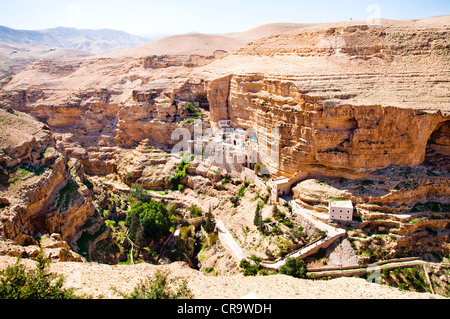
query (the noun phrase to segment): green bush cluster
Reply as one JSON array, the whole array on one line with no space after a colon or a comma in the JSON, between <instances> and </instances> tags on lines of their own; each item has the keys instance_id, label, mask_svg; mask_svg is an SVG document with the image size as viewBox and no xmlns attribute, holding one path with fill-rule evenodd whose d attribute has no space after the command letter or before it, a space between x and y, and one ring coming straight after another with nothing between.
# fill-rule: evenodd
<instances>
[{"instance_id":1,"label":"green bush cluster","mask_svg":"<svg viewBox=\"0 0 450 319\"><path fill-rule=\"evenodd\" d=\"M298 257L299 258L287 258L284 266L279 269L279 273L299 278L307 279L307 268L306 264L302 258ZM251 256L251 261L246 259L242 259L239 266L243 269L244 276L253 276L258 274L267 275L269 274L266 269L262 268L261 263L262 259L255 256Z\"/></svg>"},{"instance_id":2,"label":"green bush cluster","mask_svg":"<svg viewBox=\"0 0 450 319\"><path fill-rule=\"evenodd\" d=\"M176 170L175 171L175 175L171 177L168 179L169 183L171 183L175 189L178 189L181 179L185 177L187 173L186 172L186 171L190 164L190 160L185 158L182 158L181 162L178 165Z\"/></svg>"},{"instance_id":3,"label":"green bush cluster","mask_svg":"<svg viewBox=\"0 0 450 319\"><path fill-rule=\"evenodd\" d=\"M261 210L263 206L262 202L259 201L255 210L254 225L257 226L258 230L264 234L265 232L266 234L266 226L263 221L262 216Z\"/></svg>"},{"instance_id":4,"label":"green bush cluster","mask_svg":"<svg viewBox=\"0 0 450 319\"><path fill-rule=\"evenodd\" d=\"M189 210L191 218L203 217L203 213L202 209L192 204L189 208Z\"/></svg>"},{"instance_id":5,"label":"green bush cluster","mask_svg":"<svg viewBox=\"0 0 450 319\"><path fill-rule=\"evenodd\" d=\"M150 193L146 190L139 184L134 184L131 188L131 195L139 201L144 202L149 202L151 201L151 197Z\"/></svg>"},{"instance_id":6,"label":"green bush cluster","mask_svg":"<svg viewBox=\"0 0 450 319\"><path fill-rule=\"evenodd\" d=\"M212 214L212 212L211 207L210 207L208 212L206 216L206 219L204 224L204 228L205 230L208 234L213 232L215 228L216 224L214 217Z\"/></svg>"},{"instance_id":7,"label":"green bush cluster","mask_svg":"<svg viewBox=\"0 0 450 319\"><path fill-rule=\"evenodd\" d=\"M280 273L284 274L298 278L303 278L303 279L307 278L307 268L305 263L302 258L287 258L285 264L280 269Z\"/></svg>"},{"instance_id":8,"label":"green bush cluster","mask_svg":"<svg viewBox=\"0 0 450 319\"><path fill-rule=\"evenodd\" d=\"M246 181L245 181L240 188L238 192L238 195L234 196L231 196L229 199L235 208L236 207L240 204L239 203L240 199L244 196L245 191L250 184L250 182Z\"/></svg>"},{"instance_id":9,"label":"green bush cluster","mask_svg":"<svg viewBox=\"0 0 450 319\"><path fill-rule=\"evenodd\" d=\"M243 270L244 275L247 276L253 276L259 274L266 275L268 274L267 270L261 267L260 262L263 260L253 255L250 258L252 262L246 259L242 259L239 265Z\"/></svg>"},{"instance_id":10,"label":"green bush cluster","mask_svg":"<svg viewBox=\"0 0 450 319\"><path fill-rule=\"evenodd\" d=\"M74 293L74 288L63 288L64 281L64 277L48 271L50 260L44 256L41 249L36 258L36 269L26 269L24 265L20 263L20 258L18 258L16 264L12 266L8 266L5 270L0 271L0 299L79 299L87 296L76 296Z\"/></svg>"},{"instance_id":11,"label":"green bush cluster","mask_svg":"<svg viewBox=\"0 0 450 319\"><path fill-rule=\"evenodd\" d=\"M161 202L149 202L145 203L140 201L131 206L131 209L126 218L125 225L129 228L129 234L130 238L135 237L140 225L142 227L144 237L145 236L154 239L158 239L167 234L172 226L172 222L167 209ZM132 229L132 221L134 226Z\"/></svg>"},{"instance_id":12,"label":"green bush cluster","mask_svg":"<svg viewBox=\"0 0 450 319\"><path fill-rule=\"evenodd\" d=\"M127 294L120 291L116 288L113 288L113 291L120 295L125 299L192 299L193 295L191 291L188 287L188 284L186 280L178 278L169 278L170 272L157 270L157 271L153 277L149 276L144 280L141 280L131 293ZM178 286L178 288L174 288L174 286Z\"/></svg>"},{"instance_id":13,"label":"green bush cluster","mask_svg":"<svg viewBox=\"0 0 450 319\"><path fill-rule=\"evenodd\" d=\"M402 290L411 290L421 292L428 292L429 290L427 281L424 272L420 266L416 266L411 268L397 268L391 271L387 271L383 270L382 277L384 280L389 282L390 277L395 278L396 285Z\"/></svg>"}]
</instances>

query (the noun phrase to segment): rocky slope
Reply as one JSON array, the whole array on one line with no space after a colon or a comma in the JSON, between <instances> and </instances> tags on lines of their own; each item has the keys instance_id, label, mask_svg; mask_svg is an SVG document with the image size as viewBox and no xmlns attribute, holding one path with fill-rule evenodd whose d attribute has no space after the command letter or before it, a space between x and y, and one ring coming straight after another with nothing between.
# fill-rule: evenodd
<instances>
[{"instance_id":1,"label":"rocky slope","mask_svg":"<svg viewBox=\"0 0 450 319\"><path fill-rule=\"evenodd\" d=\"M64 249L55 257L63 260L70 260L75 258L69 248L67 242L71 243L75 240L80 228L94 212L91 193L85 183L83 168L77 160L70 160L66 158L63 143L56 139L48 127L25 114L15 111L1 109L1 134L0 139L1 143L0 158L1 171L0 175L1 189L0 233L2 254L11 254L16 255L22 252L33 255L37 253L38 247L44 235L57 233L52 240L43 241L42 246L47 247Z\"/></svg>"},{"instance_id":2,"label":"rocky slope","mask_svg":"<svg viewBox=\"0 0 450 319\"><path fill-rule=\"evenodd\" d=\"M94 57L37 61L13 78L0 92L1 119L6 128L2 131L2 226L3 254L15 255L21 249L34 256L38 245L66 249L58 258L64 260L78 257L68 250L86 233L94 235L106 228L103 214L113 196L130 190L126 187L137 183L155 191L170 188L168 180L178 165L168 152L178 142L170 137L175 128L194 130L194 118L203 120L203 128L217 127L219 120L230 119L234 128L255 129L259 141L279 143L279 155L273 160L268 156L259 158L275 175L292 176L299 171L309 172L309 177L332 184L330 189L314 189L316 182L304 181L294 188L294 198L320 211L330 196L350 198L355 202L361 222L348 231L356 252L373 251L374 259L427 252L441 256L448 254L448 201L450 190L448 183L448 159L450 155L449 52L449 17L436 19L402 22L384 21L380 28L370 28L361 22L316 25L274 35L243 45L243 40L235 36L187 35L162 39L133 49ZM259 239L252 223L256 195L246 199L249 205L237 212L226 195L236 194L241 181L229 188L221 180L227 175L201 164L189 168L181 183L197 192L220 197L224 219L228 212L238 213L232 224L245 245L251 246ZM86 178L85 173L95 181L94 190ZM253 227L251 236L247 236L249 223ZM390 249L379 251L380 243ZM262 246L270 249L271 242Z\"/></svg>"},{"instance_id":3,"label":"rocky slope","mask_svg":"<svg viewBox=\"0 0 450 319\"><path fill-rule=\"evenodd\" d=\"M181 102L196 101L210 109L212 125L221 119L230 118L234 127L254 128L258 131L278 129L280 133L279 173L289 176L299 170L314 171L365 172L390 165L417 165L424 161L427 144L442 154L449 153L448 118L448 25L429 22L413 25L389 22L377 29L354 22L305 28L269 37L251 43L218 59L225 52L238 47L239 43L223 36L194 35L166 38L116 55L82 60L38 61L15 78L3 89L2 104L27 112L44 121L53 129L66 135L65 143L69 150L78 144L85 149L92 147L109 159L109 148L102 152L101 147L130 147L147 138L160 147L173 147L170 135L183 119ZM103 166L102 173L112 172ZM87 158L83 163L90 170Z\"/></svg>"},{"instance_id":4,"label":"rocky slope","mask_svg":"<svg viewBox=\"0 0 450 319\"><path fill-rule=\"evenodd\" d=\"M359 278L341 278L323 281L299 279L284 275L279 275L248 277L242 275L224 276L214 276L205 274L189 268L185 263L173 263L169 265L157 266L144 263L132 266L123 265L113 266L91 263L52 263L50 270L65 275L68 286L78 288L80 293L92 294L96 299L100 295L104 298L119 298L110 288L115 287L124 292L131 292L134 287L140 280L152 275L158 270L168 270L174 276L183 278L188 281L188 287L192 290L194 298L203 299L229 298L234 299L244 298L261 299L298 299L302 298L311 299L332 299L336 298L353 299L427 299L442 298L441 296L428 293L409 292L386 286L378 285ZM0 269L13 264L16 260L10 257L0 256ZM27 267L32 267L34 262L30 260L25 260Z\"/></svg>"}]
</instances>

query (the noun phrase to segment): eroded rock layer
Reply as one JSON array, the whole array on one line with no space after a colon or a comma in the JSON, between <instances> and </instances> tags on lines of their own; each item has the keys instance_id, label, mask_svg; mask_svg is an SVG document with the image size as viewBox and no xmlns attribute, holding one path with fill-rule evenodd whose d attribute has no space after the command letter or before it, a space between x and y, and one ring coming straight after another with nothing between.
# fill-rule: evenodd
<instances>
[{"instance_id":1,"label":"eroded rock layer","mask_svg":"<svg viewBox=\"0 0 450 319\"><path fill-rule=\"evenodd\" d=\"M1 108L28 113L46 125L35 124L39 139L30 133L16 142L6 142L2 159L5 187L2 236L21 244L35 244L39 232L59 232L64 240L73 242L79 234L79 229L94 212L90 191L84 183L84 172L90 175L113 175L129 186L138 183L148 188L161 190L170 186L167 181L176 165L170 158L169 151L179 141L171 135L178 128L186 128L193 133L195 119L203 120L202 129L218 126L218 121L230 119L233 128L254 129L260 144L276 145L277 153L259 157L262 163L271 168L275 175L293 176L298 171L308 172L311 177L333 177L359 180L373 177L373 172L396 166L415 168L423 164L434 178L411 181L398 180L398 174L391 180L398 181L381 196L355 196L358 205L377 205L380 212L401 213L432 200L444 203L450 192L447 181L450 146L449 42L450 26L445 22L417 21L404 22L382 21L381 27L369 27L360 21L308 27L260 39L243 46L222 36L193 35L171 39L118 53L81 59L39 60L28 67L1 89L0 104ZM206 175L184 177L185 184L197 188L208 181ZM448 222L436 230L448 241ZM19 192L12 194L16 180L24 185ZM406 191L392 192L393 187L406 187ZM184 40L180 50L172 45ZM408 231L401 238L408 238Z\"/></svg>"},{"instance_id":2,"label":"eroded rock layer","mask_svg":"<svg viewBox=\"0 0 450 319\"><path fill-rule=\"evenodd\" d=\"M39 245L40 238L46 234L58 233L56 241L73 242L78 234L79 229L94 212L94 207L89 189L86 185L83 169L78 161L66 159L63 143L55 138L47 126L20 112L0 110L1 116L0 182L1 191L0 236L2 243L0 250L17 252L13 245ZM71 260L66 256L70 249L66 242L65 244L55 244L53 248L63 248L65 252L60 254L62 259Z\"/></svg>"}]
</instances>

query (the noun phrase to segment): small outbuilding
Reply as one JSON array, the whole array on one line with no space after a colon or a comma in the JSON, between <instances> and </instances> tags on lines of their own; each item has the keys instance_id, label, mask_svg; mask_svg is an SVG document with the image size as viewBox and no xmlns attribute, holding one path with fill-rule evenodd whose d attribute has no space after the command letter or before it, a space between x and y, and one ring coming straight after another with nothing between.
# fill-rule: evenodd
<instances>
[{"instance_id":1,"label":"small outbuilding","mask_svg":"<svg viewBox=\"0 0 450 319\"><path fill-rule=\"evenodd\" d=\"M348 221L352 221L353 215L353 205L351 200L340 200L330 199L329 202L329 219L334 220Z\"/></svg>"}]
</instances>

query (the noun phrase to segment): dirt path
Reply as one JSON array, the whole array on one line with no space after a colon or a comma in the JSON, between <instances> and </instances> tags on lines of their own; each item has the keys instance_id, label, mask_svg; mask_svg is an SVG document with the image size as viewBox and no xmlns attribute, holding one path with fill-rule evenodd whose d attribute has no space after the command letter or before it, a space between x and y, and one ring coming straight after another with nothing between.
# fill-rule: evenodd
<instances>
[{"instance_id":1,"label":"dirt path","mask_svg":"<svg viewBox=\"0 0 450 319\"><path fill-rule=\"evenodd\" d=\"M293 208L293 212L300 214L304 218L310 222L316 227L320 230L324 231L328 234L324 238L285 257L274 263L261 263L261 266L268 269L278 269L282 267L285 263L287 258L295 258L299 257L303 258L316 252L321 248L326 248L330 245L337 239L341 237L345 236L346 232L344 229L334 227L323 222L322 222L310 214L309 211L299 206L294 200L290 200L289 202Z\"/></svg>"},{"instance_id":2,"label":"dirt path","mask_svg":"<svg viewBox=\"0 0 450 319\"><path fill-rule=\"evenodd\" d=\"M219 238L221 243L231 254L236 260L238 264L244 257L244 253L241 248L230 233L221 220L216 218L216 225L218 232Z\"/></svg>"}]
</instances>

